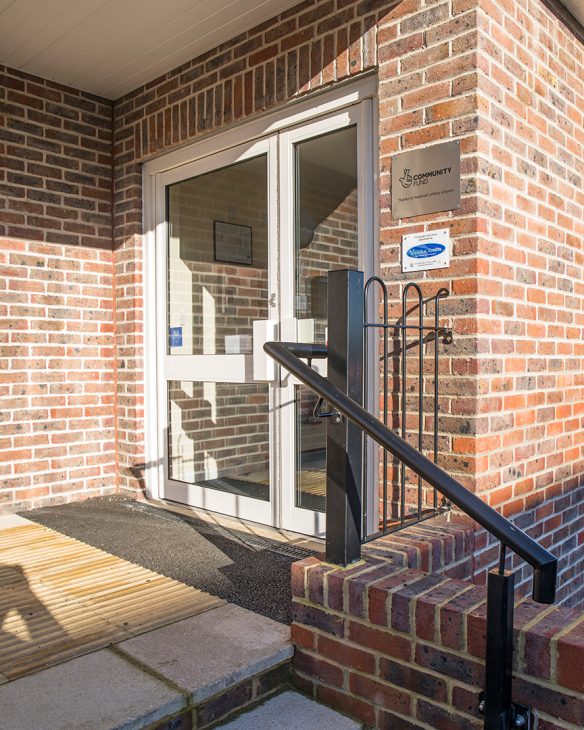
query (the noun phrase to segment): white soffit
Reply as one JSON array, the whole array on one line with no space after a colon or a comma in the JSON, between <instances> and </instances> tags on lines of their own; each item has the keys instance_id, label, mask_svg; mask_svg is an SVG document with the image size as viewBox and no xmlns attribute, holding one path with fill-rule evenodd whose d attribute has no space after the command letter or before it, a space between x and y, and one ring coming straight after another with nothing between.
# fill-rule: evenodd
<instances>
[{"instance_id":1,"label":"white soffit","mask_svg":"<svg viewBox=\"0 0 584 730\"><path fill-rule=\"evenodd\" d=\"M135 0L0 0L0 64L112 99L116 99L239 34L296 5L298 0Z\"/></svg>"},{"instance_id":2,"label":"white soffit","mask_svg":"<svg viewBox=\"0 0 584 730\"><path fill-rule=\"evenodd\" d=\"M577 20L584 26L584 0L561 0L562 3Z\"/></svg>"},{"instance_id":3,"label":"white soffit","mask_svg":"<svg viewBox=\"0 0 584 730\"><path fill-rule=\"evenodd\" d=\"M111 99L116 99L214 47L294 6L299 0L143 0L0 0L0 63L48 79ZM582 25L584 25L584 0L560 0Z\"/></svg>"}]
</instances>

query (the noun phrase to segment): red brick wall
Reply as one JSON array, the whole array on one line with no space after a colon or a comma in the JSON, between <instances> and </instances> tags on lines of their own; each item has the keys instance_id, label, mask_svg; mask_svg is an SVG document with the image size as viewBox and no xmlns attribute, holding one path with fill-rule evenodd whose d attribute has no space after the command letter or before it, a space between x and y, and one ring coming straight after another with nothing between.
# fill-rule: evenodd
<instances>
[{"instance_id":1,"label":"red brick wall","mask_svg":"<svg viewBox=\"0 0 584 730\"><path fill-rule=\"evenodd\" d=\"M560 560L560 599L579 605L584 601L584 553L577 538L584 533L584 440L581 433L584 408L584 313L583 259L584 221L584 44L537 0L508 3L498 0L480 0L478 102L481 113L479 133L480 160L476 179L479 192L479 236L476 243L483 273L473 293L479 315L471 325L477 335L482 358L476 369L479 398L475 438L461 437L454 441L454 450L477 455L477 490L506 515L519 515L518 524L552 548ZM478 566L497 558L495 546L479 557Z\"/></svg>"},{"instance_id":2,"label":"red brick wall","mask_svg":"<svg viewBox=\"0 0 584 730\"><path fill-rule=\"evenodd\" d=\"M381 268L396 301L406 278L400 271L399 246L402 234L426 228L450 226L454 239L452 267L426 275L428 294L445 284L453 294L442 306L454 331L454 344L446 348L441 376L440 463L522 527L555 551L561 559L559 600L578 605L584 598L584 556L577 540L584 532L584 501L581 420L584 398L580 374L582 367L582 284L581 239L584 231L583 160L584 76L582 43L538 0L453 2L454 19L446 18L447 5L439 5L380 30L378 38L390 41L379 49L381 132ZM390 159L395 152L449 136L461 136L463 204L457 213L394 221L389 211ZM482 535L477 536L476 580L484 581L486 568L497 560L497 548ZM528 590L529 573L522 570L523 590ZM409 398L408 409L417 407L416 398ZM412 429L418 428L412 412Z\"/></svg>"},{"instance_id":3,"label":"red brick wall","mask_svg":"<svg viewBox=\"0 0 584 730\"><path fill-rule=\"evenodd\" d=\"M404 0L310 0L136 90L114 104L114 268L116 349L116 417L121 488L140 492L144 457L143 432L142 161L309 92L369 70L377 70L379 85L379 151L381 270L397 300L405 278L399 268L399 243L404 233L449 225L454 244L451 268L426 275L423 284L428 294L445 284L453 291L443 309L456 335L442 362L440 463L462 481L542 536L562 557L560 598L576 602L581 596L582 565L576 542L583 531L580 428L582 395L580 382L582 185L582 45L539 0L519 0L510 6L500 0ZM2 234L12 239L74 245L65 254L73 260L83 246L109 246L110 181L108 176L111 110L108 102L16 73L4 72L2 150L8 162L2 173ZM462 152L462 202L460 210L401 221L392 220L389 205L391 156L398 151L449 138L460 139ZM483 536L478 536L477 580L496 556ZM103 333L104 363L110 334Z\"/></svg>"},{"instance_id":4,"label":"red brick wall","mask_svg":"<svg viewBox=\"0 0 584 730\"><path fill-rule=\"evenodd\" d=\"M0 488L0 511L8 511L102 494L115 489L113 313L113 258L111 238L111 141L112 105L107 101L0 67L0 196Z\"/></svg>"},{"instance_id":5,"label":"red brick wall","mask_svg":"<svg viewBox=\"0 0 584 730\"><path fill-rule=\"evenodd\" d=\"M478 711L479 693L484 687L484 665L486 618L486 587L436 574L429 574L395 561L376 563L371 559L350 569L339 569L312 558L292 565L294 669L296 685L305 692L375 728L459 730L480 730L484 723ZM531 707L539 717L537 728L548 730L576 730L584 725L584 615L573 609L548 607L523 599L516 607L513 700Z\"/></svg>"}]
</instances>

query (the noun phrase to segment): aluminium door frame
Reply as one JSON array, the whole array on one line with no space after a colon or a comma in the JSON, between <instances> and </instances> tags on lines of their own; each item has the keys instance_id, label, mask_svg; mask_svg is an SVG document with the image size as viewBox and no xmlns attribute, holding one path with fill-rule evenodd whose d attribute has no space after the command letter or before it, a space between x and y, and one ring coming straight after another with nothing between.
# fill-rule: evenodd
<instances>
[{"instance_id":1,"label":"aluminium door frame","mask_svg":"<svg viewBox=\"0 0 584 730\"><path fill-rule=\"evenodd\" d=\"M277 199L270 187L270 182L277 173L277 159L276 138L272 135L231 147L162 173L157 176L156 192L157 220L156 270L167 273L168 267L168 252L167 189L171 185L265 155L267 163L266 176L267 193L268 257L268 290L265 305L269 316L278 317L276 304L270 308L270 294L277 289ZM211 383L253 383L252 355L212 354L189 355L168 353L164 339L168 324L167 282L163 281L159 287L159 297L157 309L159 341L157 351L158 391L158 452L164 465L169 461L169 415L168 382L172 380ZM171 478L166 472L161 474L158 486L160 498L268 525L277 523L278 507L274 503L276 476L275 465L271 456L274 452L275 417L273 384L268 383L269 396L268 413L269 439L269 500L265 501Z\"/></svg>"},{"instance_id":2,"label":"aluminium door frame","mask_svg":"<svg viewBox=\"0 0 584 730\"><path fill-rule=\"evenodd\" d=\"M282 322L289 327L289 332L283 332L282 341L296 340L296 330L294 317L295 283L295 207L296 167L294 153L296 144L356 126L357 162L357 174L358 268L368 276L372 275L371 263L367 256L371 248L372 190L372 149L367 140L371 141L372 103L370 98L359 103L347 106L315 119L307 120L284 130L279 135L280 223L280 285ZM296 506L296 466L298 437L297 426L294 416L295 387L300 382L288 373L282 372L281 385L277 397L278 409L280 413L279 427L281 431L280 470L281 520L282 528L322 537L325 532L326 513ZM326 377L326 361L315 360L312 367Z\"/></svg>"},{"instance_id":3,"label":"aluminium door frame","mask_svg":"<svg viewBox=\"0 0 584 730\"><path fill-rule=\"evenodd\" d=\"M157 270L156 237L161 235L159 217L161 201L157 199L157 182L161 174L238 145L252 144L262 138L309 120L313 120L367 99L375 100L377 96L377 79L375 74L369 74L358 79L340 83L331 89L319 91L233 127L210 134L181 148L144 161L142 173L143 185L143 230L141 251L143 266L144 346L144 455L143 474L146 496L150 499L161 499L165 473L164 452L160 451L159 367L157 354L160 347L158 330L157 289L166 272ZM378 189L378 165L374 164L374 150L378 150L378 113L376 103L370 103L367 122L371 135L362 134L360 142L364 147L360 152L361 158L370 157L370 177L367 183L371 191L371 213L360 224L359 236L365 241L363 267L372 274L379 273L379 244L373 232L378 229L379 213L375 194ZM370 468L371 477L367 486L368 501L371 506L376 506L376 468ZM277 498L272 501L277 512L277 525L282 518ZM371 447L368 452L374 462L377 451ZM370 509L372 525L375 519L374 509ZM275 438L282 438L278 428L275 432ZM378 402L375 392L372 402Z\"/></svg>"}]
</instances>

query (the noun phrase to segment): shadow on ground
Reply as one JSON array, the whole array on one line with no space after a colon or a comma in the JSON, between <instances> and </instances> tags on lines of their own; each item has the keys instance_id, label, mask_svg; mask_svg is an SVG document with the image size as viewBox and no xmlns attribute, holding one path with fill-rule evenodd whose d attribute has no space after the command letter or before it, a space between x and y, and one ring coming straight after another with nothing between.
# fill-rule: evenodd
<instances>
[{"instance_id":1,"label":"shadow on ground","mask_svg":"<svg viewBox=\"0 0 584 730\"><path fill-rule=\"evenodd\" d=\"M48 507L26 512L22 516L122 558L283 623L291 623L290 563L311 555L309 551L245 533L235 531L121 497L103 497L76 503Z\"/></svg>"}]
</instances>

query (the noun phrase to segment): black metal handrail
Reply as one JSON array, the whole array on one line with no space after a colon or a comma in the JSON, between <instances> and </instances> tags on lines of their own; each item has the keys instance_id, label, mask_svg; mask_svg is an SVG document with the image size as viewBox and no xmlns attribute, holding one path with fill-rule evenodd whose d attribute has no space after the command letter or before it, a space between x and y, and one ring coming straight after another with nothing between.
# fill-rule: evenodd
<instances>
[{"instance_id":1,"label":"black metal handrail","mask_svg":"<svg viewBox=\"0 0 584 730\"><path fill-rule=\"evenodd\" d=\"M534 576L532 596L535 601L547 604L553 603L555 598L557 571L557 558L507 519L467 489L442 469L394 433L378 419L306 364L300 358L324 357L323 346L284 342L269 342L264 345L264 349L270 356L321 397L341 414L393 455L498 539L502 544L516 553L534 568Z\"/></svg>"}]
</instances>

